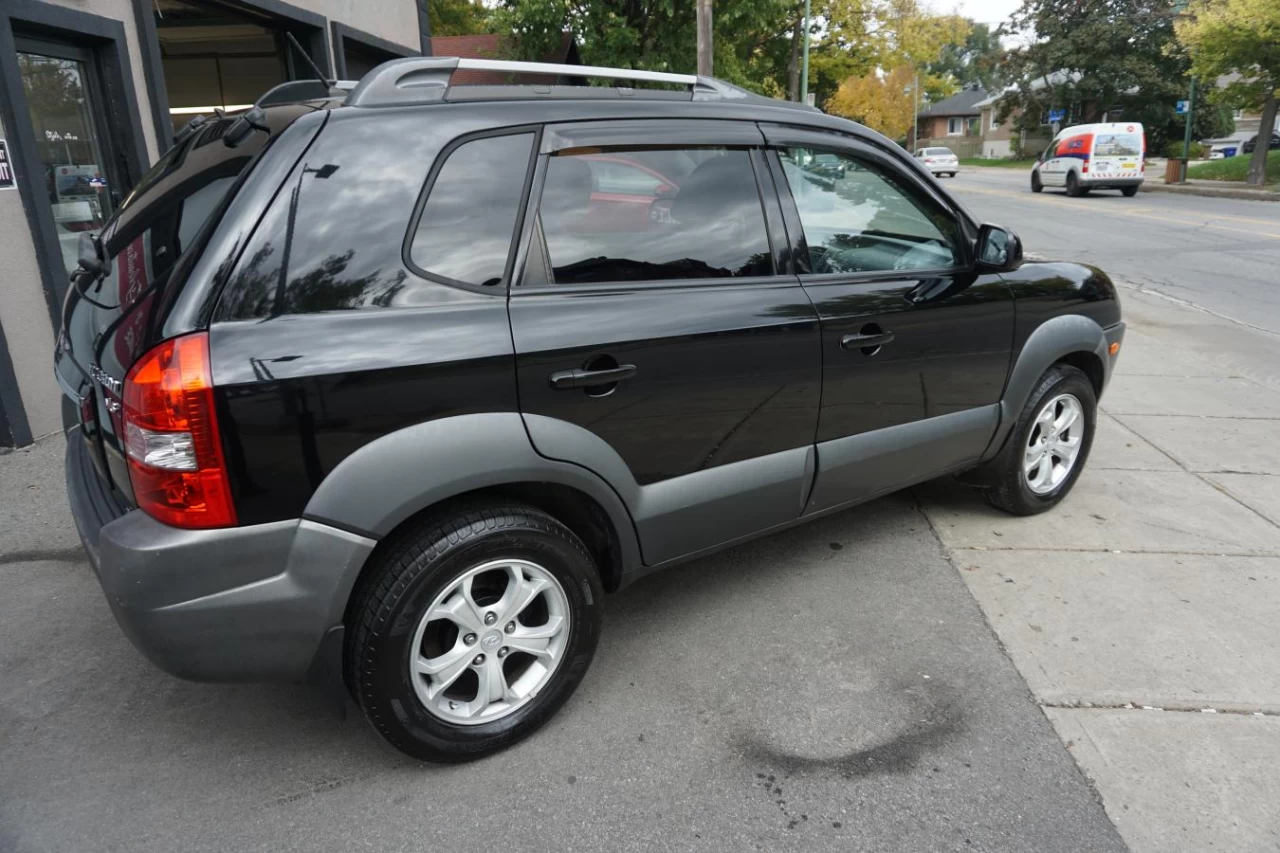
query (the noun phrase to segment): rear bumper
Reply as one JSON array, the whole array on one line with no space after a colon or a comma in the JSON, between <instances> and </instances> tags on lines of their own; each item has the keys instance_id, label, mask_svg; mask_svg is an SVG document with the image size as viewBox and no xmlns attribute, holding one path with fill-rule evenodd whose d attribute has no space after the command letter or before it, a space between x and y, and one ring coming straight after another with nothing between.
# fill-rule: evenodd
<instances>
[{"instance_id":1,"label":"rear bumper","mask_svg":"<svg viewBox=\"0 0 1280 853\"><path fill-rule=\"evenodd\" d=\"M115 618L134 645L161 669L187 679L217 681L301 680L308 674L329 628L341 625L346 599L375 541L305 519L236 528L198 531L168 527L136 509L116 516L93 496L95 474L75 433L68 435L66 466L68 492L75 522Z\"/></svg>"},{"instance_id":2,"label":"rear bumper","mask_svg":"<svg viewBox=\"0 0 1280 853\"><path fill-rule=\"evenodd\" d=\"M1134 178L1108 178L1094 179L1082 177L1081 182L1081 186L1091 189L1117 189L1129 187L1140 186L1144 181L1144 177Z\"/></svg>"}]
</instances>

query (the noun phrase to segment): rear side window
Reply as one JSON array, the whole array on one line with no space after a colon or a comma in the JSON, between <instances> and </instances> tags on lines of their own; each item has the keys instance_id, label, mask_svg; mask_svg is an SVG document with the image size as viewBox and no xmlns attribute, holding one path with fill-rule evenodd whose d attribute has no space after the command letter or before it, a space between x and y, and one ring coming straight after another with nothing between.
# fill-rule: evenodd
<instances>
[{"instance_id":1,"label":"rear side window","mask_svg":"<svg viewBox=\"0 0 1280 853\"><path fill-rule=\"evenodd\" d=\"M748 150L741 148L660 148L561 153L550 157L540 205L540 221L546 244L551 278L557 285L773 275L773 267L764 216Z\"/></svg>"},{"instance_id":2,"label":"rear side window","mask_svg":"<svg viewBox=\"0 0 1280 853\"><path fill-rule=\"evenodd\" d=\"M476 139L462 144L449 154L430 188L411 243L410 258L414 265L433 276L472 285L492 285L501 281L506 266L531 155L533 133Z\"/></svg>"}]
</instances>

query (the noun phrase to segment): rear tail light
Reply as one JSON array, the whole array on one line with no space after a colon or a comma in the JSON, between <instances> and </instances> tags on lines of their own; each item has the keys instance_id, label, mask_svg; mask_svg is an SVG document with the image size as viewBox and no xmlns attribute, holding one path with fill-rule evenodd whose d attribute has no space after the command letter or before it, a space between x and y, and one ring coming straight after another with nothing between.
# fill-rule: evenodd
<instances>
[{"instance_id":1,"label":"rear tail light","mask_svg":"<svg viewBox=\"0 0 1280 853\"><path fill-rule=\"evenodd\" d=\"M124 439L134 493L139 507L163 523L186 528L230 527L237 523L215 413L207 334L200 332L166 341L145 354L129 372L124 385Z\"/></svg>"},{"instance_id":2,"label":"rear tail light","mask_svg":"<svg viewBox=\"0 0 1280 853\"><path fill-rule=\"evenodd\" d=\"M1088 163L1084 163L1081 169L1082 173L1087 174L1089 171L1089 165Z\"/></svg>"}]
</instances>

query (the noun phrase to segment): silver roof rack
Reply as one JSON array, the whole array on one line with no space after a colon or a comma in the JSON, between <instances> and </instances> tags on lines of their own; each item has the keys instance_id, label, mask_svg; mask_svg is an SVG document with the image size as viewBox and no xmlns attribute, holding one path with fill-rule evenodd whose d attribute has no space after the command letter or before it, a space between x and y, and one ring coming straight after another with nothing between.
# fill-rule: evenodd
<instances>
[{"instance_id":1,"label":"silver roof rack","mask_svg":"<svg viewBox=\"0 0 1280 853\"><path fill-rule=\"evenodd\" d=\"M468 70L541 75L574 78L594 77L621 81L654 82L689 87L694 100L750 98L752 93L717 79L693 75L620 68L448 57L412 57L387 62L370 71L348 95L345 105L365 107L402 106L443 101L447 96L454 71Z\"/></svg>"}]
</instances>

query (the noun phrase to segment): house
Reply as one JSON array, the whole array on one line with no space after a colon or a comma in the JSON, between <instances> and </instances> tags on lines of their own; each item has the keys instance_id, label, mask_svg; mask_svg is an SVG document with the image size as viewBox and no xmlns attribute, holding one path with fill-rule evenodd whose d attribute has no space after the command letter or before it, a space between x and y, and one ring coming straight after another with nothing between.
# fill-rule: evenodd
<instances>
[{"instance_id":1,"label":"house","mask_svg":"<svg viewBox=\"0 0 1280 853\"><path fill-rule=\"evenodd\" d=\"M982 146L980 156L984 158L1007 158L1013 155L1013 142L1015 135L1013 130L1014 120L1021 110L1017 107L1004 122L998 121L999 107L998 101L1003 93L988 96L973 106L980 111L979 132L982 138Z\"/></svg>"},{"instance_id":2,"label":"house","mask_svg":"<svg viewBox=\"0 0 1280 853\"><path fill-rule=\"evenodd\" d=\"M479 59L515 59L510 54L502 35L494 34L431 37L431 55ZM562 75L551 81L545 75L522 73L509 74L504 72L464 70L454 74L451 79L452 85L498 85L544 83L553 83L561 85L587 85L585 78ZM581 65L577 44L572 34L567 32L562 34L560 45L550 53L540 58L540 62L569 65Z\"/></svg>"},{"instance_id":3,"label":"house","mask_svg":"<svg viewBox=\"0 0 1280 853\"><path fill-rule=\"evenodd\" d=\"M941 139L945 137L964 137L981 135L976 124L981 112L975 106L988 98L985 89L975 87L964 89L955 95L921 109L918 114L918 132L921 139Z\"/></svg>"}]
</instances>

